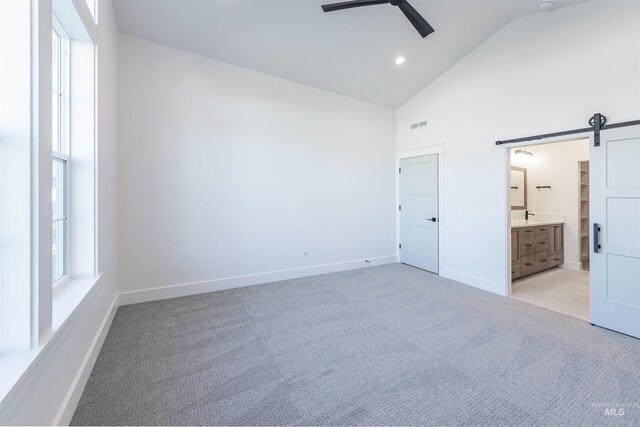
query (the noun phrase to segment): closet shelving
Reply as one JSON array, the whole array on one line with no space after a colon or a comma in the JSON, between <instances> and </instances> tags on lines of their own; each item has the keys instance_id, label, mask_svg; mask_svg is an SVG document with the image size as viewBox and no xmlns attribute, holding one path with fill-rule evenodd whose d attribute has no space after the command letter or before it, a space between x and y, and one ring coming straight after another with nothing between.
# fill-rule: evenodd
<instances>
[{"instance_id":1,"label":"closet shelving","mask_svg":"<svg viewBox=\"0 0 640 427\"><path fill-rule=\"evenodd\" d=\"M582 264L584 270L589 269L589 238L590 234L589 221L589 161L578 161L579 185L579 189L580 199L579 203L580 227L580 257Z\"/></svg>"}]
</instances>

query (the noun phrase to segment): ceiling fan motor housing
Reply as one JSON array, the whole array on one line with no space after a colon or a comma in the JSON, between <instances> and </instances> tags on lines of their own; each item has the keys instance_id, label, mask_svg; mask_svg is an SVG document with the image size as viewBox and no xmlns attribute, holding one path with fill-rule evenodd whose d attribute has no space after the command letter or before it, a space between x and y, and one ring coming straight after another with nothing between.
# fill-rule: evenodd
<instances>
[{"instance_id":1,"label":"ceiling fan motor housing","mask_svg":"<svg viewBox=\"0 0 640 427\"><path fill-rule=\"evenodd\" d=\"M388 4L398 7L420 34L424 38L435 31L433 28L407 0L351 0L338 3L326 4L321 6L324 12L332 12L347 9L369 6Z\"/></svg>"}]
</instances>

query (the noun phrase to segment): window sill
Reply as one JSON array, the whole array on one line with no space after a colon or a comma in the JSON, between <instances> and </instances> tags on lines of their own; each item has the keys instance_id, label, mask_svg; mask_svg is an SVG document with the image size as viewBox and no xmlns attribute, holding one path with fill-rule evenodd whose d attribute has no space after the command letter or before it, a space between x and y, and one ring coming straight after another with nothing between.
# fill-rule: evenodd
<instances>
[{"instance_id":1,"label":"window sill","mask_svg":"<svg viewBox=\"0 0 640 427\"><path fill-rule=\"evenodd\" d=\"M94 288L101 278L101 274L96 276L77 278L70 278L66 280L54 289L53 294L53 311L52 328L54 333L62 327L82 303L86 297Z\"/></svg>"},{"instance_id":2,"label":"window sill","mask_svg":"<svg viewBox=\"0 0 640 427\"><path fill-rule=\"evenodd\" d=\"M45 349L51 346L55 346L54 342L58 340L64 327L74 315L79 312L78 308L82 306L88 299L88 295L97 288L101 275L82 278L71 278L62 283L54 289L53 298L53 313L52 332L42 345L28 351L7 355L0 355L0 408L5 399L19 382L23 381L26 373L34 368Z\"/></svg>"}]
</instances>

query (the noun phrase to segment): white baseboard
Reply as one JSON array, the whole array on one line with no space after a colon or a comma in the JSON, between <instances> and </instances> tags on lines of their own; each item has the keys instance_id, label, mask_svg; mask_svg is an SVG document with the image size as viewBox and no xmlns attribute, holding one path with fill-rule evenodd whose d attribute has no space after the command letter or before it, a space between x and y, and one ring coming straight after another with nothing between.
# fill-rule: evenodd
<instances>
[{"instance_id":1,"label":"white baseboard","mask_svg":"<svg viewBox=\"0 0 640 427\"><path fill-rule=\"evenodd\" d=\"M119 298L117 295L113 301L87 354L75 378L71 388L64 401L53 425L69 425L76 409L85 387L96 361L119 305Z\"/></svg>"},{"instance_id":2,"label":"white baseboard","mask_svg":"<svg viewBox=\"0 0 640 427\"><path fill-rule=\"evenodd\" d=\"M234 288L243 287L311 276L395 263L397 262L397 255L393 255L312 266L262 273L216 279L200 282L175 285L120 293L119 301L120 305L127 305L160 300L205 293Z\"/></svg>"},{"instance_id":3,"label":"white baseboard","mask_svg":"<svg viewBox=\"0 0 640 427\"><path fill-rule=\"evenodd\" d=\"M441 276L449 279L493 293L503 296L505 295L505 290L503 285L496 282L489 281L481 278L454 270L446 269L440 273Z\"/></svg>"},{"instance_id":4,"label":"white baseboard","mask_svg":"<svg viewBox=\"0 0 640 427\"><path fill-rule=\"evenodd\" d=\"M563 264L559 268L566 269L576 271L582 271L582 263L580 262L567 261L565 260Z\"/></svg>"}]
</instances>

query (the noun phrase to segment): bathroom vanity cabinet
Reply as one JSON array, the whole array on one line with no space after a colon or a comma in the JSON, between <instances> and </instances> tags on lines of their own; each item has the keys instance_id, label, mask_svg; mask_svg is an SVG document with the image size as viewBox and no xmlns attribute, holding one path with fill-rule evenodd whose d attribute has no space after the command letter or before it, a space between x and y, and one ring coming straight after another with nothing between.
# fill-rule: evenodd
<instances>
[{"instance_id":1,"label":"bathroom vanity cabinet","mask_svg":"<svg viewBox=\"0 0 640 427\"><path fill-rule=\"evenodd\" d=\"M543 225L516 227L512 227L511 237L512 279L522 278L561 265L564 261L564 244L563 246L564 227L563 223L546 223Z\"/></svg>"}]
</instances>

